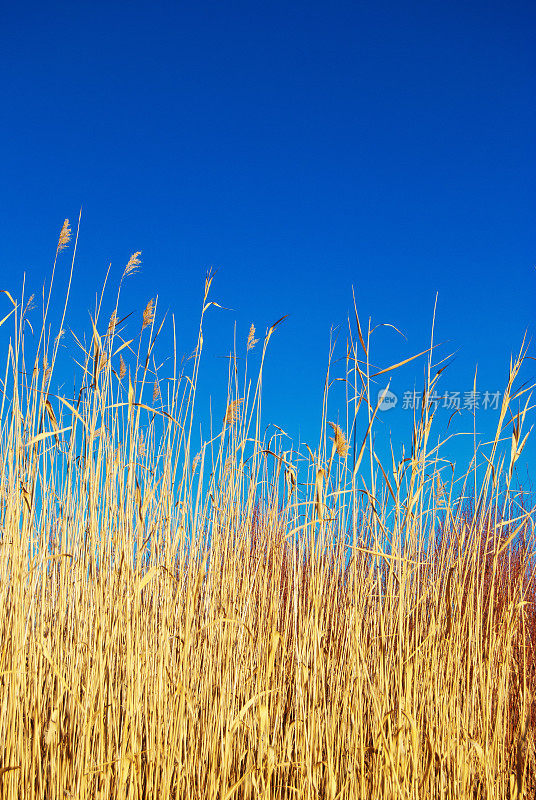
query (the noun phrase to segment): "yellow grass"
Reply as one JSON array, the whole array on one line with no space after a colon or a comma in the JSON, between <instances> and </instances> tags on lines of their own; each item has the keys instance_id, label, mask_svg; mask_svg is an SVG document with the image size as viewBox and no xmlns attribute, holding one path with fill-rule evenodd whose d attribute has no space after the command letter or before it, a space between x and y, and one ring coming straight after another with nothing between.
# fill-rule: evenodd
<instances>
[{"instance_id":1,"label":"yellow grass","mask_svg":"<svg viewBox=\"0 0 536 800\"><path fill-rule=\"evenodd\" d=\"M48 303L31 354L25 341L25 302L3 293L7 315L1 333L13 322L1 384L0 589L0 796L6 800L41 798L175 798L227 800L245 798L446 798L499 800L534 797L533 610L533 510L518 506L511 484L531 411L529 390L516 388L525 350L512 361L495 438L487 448L483 471L453 478L431 438L432 410L425 401L438 386L430 352L423 414L417 417L407 457L382 465L373 448L378 392L370 355L370 330L349 330L345 375L348 402L329 432L326 394L319 447L298 453L280 431L269 442L261 439L260 403L263 365L273 325L263 339L259 371L251 382L246 368L220 391L223 422L200 447L194 440L196 386L212 277L207 277L196 349L182 376L177 362L167 375L157 368L158 304L150 300L132 339L126 335L118 300L111 320L94 313L87 346L79 336L78 383L75 396L55 394L58 344L48 330ZM455 501L465 488L477 487L473 510ZM253 325L240 354L245 365L256 339ZM67 220L61 232L58 252L70 243ZM139 252L126 265L125 276L140 266ZM447 520L437 543L440 519ZM510 441L504 460L503 439Z\"/></svg>"}]
</instances>

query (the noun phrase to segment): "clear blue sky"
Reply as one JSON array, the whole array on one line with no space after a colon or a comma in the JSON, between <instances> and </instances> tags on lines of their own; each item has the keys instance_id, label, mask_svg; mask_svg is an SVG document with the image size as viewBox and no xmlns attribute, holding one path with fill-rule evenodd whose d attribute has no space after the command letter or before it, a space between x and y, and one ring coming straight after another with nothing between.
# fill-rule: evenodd
<instances>
[{"instance_id":1,"label":"clear blue sky","mask_svg":"<svg viewBox=\"0 0 536 800\"><path fill-rule=\"evenodd\" d=\"M227 362L219 357L231 350L235 320L240 343L254 321L259 333L284 313L291 315L271 342L266 374L265 417L310 441L316 433L331 325L345 324L354 285L362 318L395 324L407 335L407 343L389 328L379 334L376 355L382 366L427 346L435 296L438 291L437 335L459 354L442 384L444 390L470 390L476 362L481 390L502 389L510 355L528 327L534 336L536 299L535 154L535 5L529 2L291 2L25 3L4 6L0 36L2 188L0 222L0 270L2 287L17 291L24 271L31 291L38 290L50 268L58 231L65 216L73 221L84 207L70 320L78 331L87 326L87 311L111 261L112 283L118 280L131 251L142 250L143 271L125 286L123 312L140 311L152 295L177 315L181 353L193 348L204 274L209 265L218 269L213 298L234 311L211 309L206 328L206 353L201 379L202 394L222 413ZM396 438L405 437L411 418L399 407L389 414ZM423 367L410 367L393 382L399 394L419 380ZM58 286L64 285L69 259L60 260Z\"/></svg>"}]
</instances>

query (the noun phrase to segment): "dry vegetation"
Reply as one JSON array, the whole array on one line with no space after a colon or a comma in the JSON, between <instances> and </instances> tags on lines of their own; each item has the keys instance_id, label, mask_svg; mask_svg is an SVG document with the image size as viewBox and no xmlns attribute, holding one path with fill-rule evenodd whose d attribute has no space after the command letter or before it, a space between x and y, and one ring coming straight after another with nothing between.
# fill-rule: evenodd
<instances>
[{"instance_id":1,"label":"dry vegetation","mask_svg":"<svg viewBox=\"0 0 536 800\"><path fill-rule=\"evenodd\" d=\"M428 401L439 377L428 352L428 377L408 456L383 465L373 452L377 385L370 359L370 334L355 317L349 330L345 374L348 402L345 415L329 427L327 390L318 448L296 453L281 432L263 442L260 424L261 380L265 353L275 325L258 344L253 325L239 363L257 358L256 379L232 368L225 413L210 441L193 451L194 401L211 280L207 278L197 345L184 373L162 376L155 357L160 329L156 303L148 303L134 339L125 338L118 304L109 320L96 307L88 347L80 339L79 384L73 397L60 396L52 389L60 339L51 335L48 322L50 293L43 294L43 324L26 353L28 306L3 293L11 314L2 327L14 323L1 384L0 589L0 797L5 798L175 798L227 800L246 798L482 798L502 800L534 797L536 697L534 553L534 511L510 485L524 441L530 391L517 388L525 350L512 363L495 436L480 469L454 479L439 447L431 444L432 407ZM57 251L72 246L68 222L64 223ZM138 252L129 260L124 278L141 264Z\"/></svg>"}]
</instances>

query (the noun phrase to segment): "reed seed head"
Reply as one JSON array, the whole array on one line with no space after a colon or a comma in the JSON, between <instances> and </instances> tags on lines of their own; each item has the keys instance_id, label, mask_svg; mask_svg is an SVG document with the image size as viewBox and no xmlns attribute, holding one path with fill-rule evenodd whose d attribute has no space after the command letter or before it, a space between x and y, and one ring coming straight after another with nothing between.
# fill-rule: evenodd
<instances>
[{"instance_id":1,"label":"reed seed head","mask_svg":"<svg viewBox=\"0 0 536 800\"><path fill-rule=\"evenodd\" d=\"M332 428L334 432L334 436L332 438L337 454L342 458L346 457L348 453L349 449L349 445L347 440L344 434L339 425L333 422L329 422L329 424Z\"/></svg>"},{"instance_id":2,"label":"reed seed head","mask_svg":"<svg viewBox=\"0 0 536 800\"><path fill-rule=\"evenodd\" d=\"M142 326L141 330L143 331L147 327L153 323L155 310L154 309L154 302L152 298L148 303L146 307L143 312Z\"/></svg>"},{"instance_id":3,"label":"reed seed head","mask_svg":"<svg viewBox=\"0 0 536 800\"><path fill-rule=\"evenodd\" d=\"M231 401L227 407L226 412L224 419L224 427L231 426L235 424L238 418L239 408L242 400L241 398Z\"/></svg>"},{"instance_id":4,"label":"reed seed head","mask_svg":"<svg viewBox=\"0 0 536 800\"><path fill-rule=\"evenodd\" d=\"M131 255L129 260L124 270L122 278L124 278L137 272L141 264L140 255L141 257L141 251L137 251Z\"/></svg>"},{"instance_id":5,"label":"reed seed head","mask_svg":"<svg viewBox=\"0 0 536 800\"><path fill-rule=\"evenodd\" d=\"M258 339L255 338L255 327L253 323L251 323L247 343L247 351L253 349L258 342Z\"/></svg>"},{"instance_id":6,"label":"reed seed head","mask_svg":"<svg viewBox=\"0 0 536 800\"><path fill-rule=\"evenodd\" d=\"M69 225L69 220L65 218L60 234L58 242L57 253L66 248L69 243L71 239L71 229Z\"/></svg>"}]
</instances>

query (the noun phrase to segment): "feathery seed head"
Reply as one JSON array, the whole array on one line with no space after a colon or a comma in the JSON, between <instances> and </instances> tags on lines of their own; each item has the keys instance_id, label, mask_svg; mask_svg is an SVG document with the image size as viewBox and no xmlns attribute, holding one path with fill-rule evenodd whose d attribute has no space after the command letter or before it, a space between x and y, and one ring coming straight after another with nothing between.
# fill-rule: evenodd
<instances>
[{"instance_id":1,"label":"feathery seed head","mask_svg":"<svg viewBox=\"0 0 536 800\"><path fill-rule=\"evenodd\" d=\"M114 310L111 315L107 331L107 335L112 335L118 322L117 315L116 311Z\"/></svg>"},{"instance_id":2,"label":"feathery seed head","mask_svg":"<svg viewBox=\"0 0 536 800\"><path fill-rule=\"evenodd\" d=\"M255 339L255 327L253 323L252 323L250 327L247 343L247 351L253 349L258 342L258 339Z\"/></svg>"},{"instance_id":3,"label":"feathery seed head","mask_svg":"<svg viewBox=\"0 0 536 800\"><path fill-rule=\"evenodd\" d=\"M154 319L154 312L155 314L153 299L151 299L148 303L143 313L142 327L141 330L143 331L147 326L151 325Z\"/></svg>"},{"instance_id":4,"label":"feathery seed head","mask_svg":"<svg viewBox=\"0 0 536 800\"><path fill-rule=\"evenodd\" d=\"M349 445L344 434L339 425L330 421L329 424L332 428L334 432L334 437L331 438L334 443L335 448L339 456L343 458L348 454L349 449Z\"/></svg>"},{"instance_id":5,"label":"feathery seed head","mask_svg":"<svg viewBox=\"0 0 536 800\"><path fill-rule=\"evenodd\" d=\"M141 251L137 251L131 255L129 260L125 268L122 278L124 278L136 272L141 264L140 255L141 257Z\"/></svg>"},{"instance_id":6,"label":"feathery seed head","mask_svg":"<svg viewBox=\"0 0 536 800\"><path fill-rule=\"evenodd\" d=\"M26 306L24 310L24 315L33 310L34 310L35 306L35 296L33 293L28 300L26 304Z\"/></svg>"},{"instance_id":7,"label":"feathery seed head","mask_svg":"<svg viewBox=\"0 0 536 800\"><path fill-rule=\"evenodd\" d=\"M144 439L143 432L140 432L140 434L138 446L138 456L143 459L146 455L146 448Z\"/></svg>"},{"instance_id":8,"label":"feathery seed head","mask_svg":"<svg viewBox=\"0 0 536 800\"><path fill-rule=\"evenodd\" d=\"M47 382L52 372L52 368L48 363L46 356L43 360L43 371L44 375L43 379L45 383Z\"/></svg>"},{"instance_id":9,"label":"feathery seed head","mask_svg":"<svg viewBox=\"0 0 536 800\"><path fill-rule=\"evenodd\" d=\"M242 402L241 398L231 401L227 407L226 412L224 419L224 427L233 425L237 421L238 417L239 407Z\"/></svg>"},{"instance_id":10,"label":"feathery seed head","mask_svg":"<svg viewBox=\"0 0 536 800\"><path fill-rule=\"evenodd\" d=\"M65 218L60 234L58 242L57 253L66 248L71 238L71 230L69 226L69 220Z\"/></svg>"}]
</instances>

